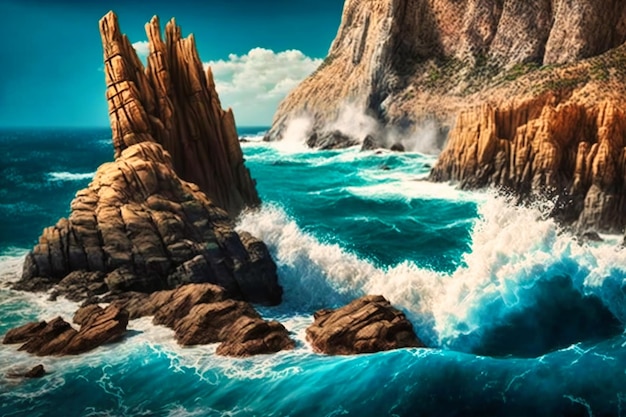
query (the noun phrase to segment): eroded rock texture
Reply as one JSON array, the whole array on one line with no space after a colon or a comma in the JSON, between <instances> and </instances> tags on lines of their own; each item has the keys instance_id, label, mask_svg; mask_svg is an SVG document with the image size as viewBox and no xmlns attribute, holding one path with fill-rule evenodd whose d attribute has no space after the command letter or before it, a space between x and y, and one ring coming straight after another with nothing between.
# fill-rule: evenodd
<instances>
[{"instance_id":1,"label":"eroded rock texture","mask_svg":"<svg viewBox=\"0 0 626 417\"><path fill-rule=\"evenodd\" d=\"M621 46L599 57L547 72L551 79L545 80L545 74L532 74L519 81L520 87L526 86L528 92L509 100L493 101L461 112L447 144L431 174L431 178L438 181L457 181L464 188L476 188L492 185L509 191L525 200L537 196L546 197L557 200L554 215L566 224L573 224L577 232L584 233L591 229L608 232L623 232L626 222L626 117L624 109L626 84L626 46Z\"/></svg>"},{"instance_id":2,"label":"eroded rock texture","mask_svg":"<svg viewBox=\"0 0 626 417\"><path fill-rule=\"evenodd\" d=\"M49 322L30 323L11 330L6 334L3 340L3 344L14 344L23 343L19 350L23 350L40 356L59 355L71 355L83 353L102 345L118 341L125 335L129 317L127 312L114 306L110 306L105 309L99 308L91 308L79 312L81 327L78 331L60 317L55 318Z\"/></svg>"},{"instance_id":3,"label":"eroded rock texture","mask_svg":"<svg viewBox=\"0 0 626 417\"><path fill-rule=\"evenodd\" d=\"M151 52L145 72L129 41L120 31L115 14L109 13L100 22L104 52L107 92L116 158L114 162L101 165L88 188L79 191L71 204L71 215L45 230L33 250L26 257L22 278L15 288L40 291L57 283L56 292L78 301L108 291L123 292L128 291L151 292L189 283L208 282L223 286L230 296L262 304L280 303L282 291L277 282L276 267L264 243L246 233L236 234L232 218L245 206L259 203L254 185L244 165L231 112L222 111L210 72L204 73L192 37L182 39L179 28L171 21L166 28L166 42L161 41L157 18L153 19L147 26Z\"/></svg>"},{"instance_id":4,"label":"eroded rock texture","mask_svg":"<svg viewBox=\"0 0 626 417\"><path fill-rule=\"evenodd\" d=\"M232 110L222 110L210 68L205 71L197 52L193 35L182 39L181 30L172 19L166 26L163 41L158 18L154 17L146 26L150 52L145 70L127 37L121 33L116 16L111 12L100 21L100 30L103 44L108 103L116 157L120 156L125 149L137 143L148 142L158 143L170 154L174 171L184 180L195 184L218 206L235 216L246 206L254 206L260 203L253 181L244 165Z\"/></svg>"},{"instance_id":5,"label":"eroded rock texture","mask_svg":"<svg viewBox=\"0 0 626 417\"><path fill-rule=\"evenodd\" d=\"M425 347L415 334L412 326L403 313L393 307L384 297L370 295L358 299L341 308L334 310L321 310L315 313L315 321L306 331L307 338L315 350L326 354L345 355L376 352L409 347Z\"/></svg>"},{"instance_id":6,"label":"eroded rock texture","mask_svg":"<svg viewBox=\"0 0 626 417\"><path fill-rule=\"evenodd\" d=\"M416 126L432 120L446 128L452 126L459 111L493 95L492 90L528 71L541 66L568 64L603 53L622 44L626 39L626 3L620 0L528 0L403 0L346 0L339 29L324 63L280 104L267 140L281 140L291 120L305 116L312 120L312 130L322 134L339 116L347 103L385 124L409 132ZM362 141L367 133L378 134L371 130L356 139ZM342 132L349 136L355 132Z\"/></svg>"}]
</instances>

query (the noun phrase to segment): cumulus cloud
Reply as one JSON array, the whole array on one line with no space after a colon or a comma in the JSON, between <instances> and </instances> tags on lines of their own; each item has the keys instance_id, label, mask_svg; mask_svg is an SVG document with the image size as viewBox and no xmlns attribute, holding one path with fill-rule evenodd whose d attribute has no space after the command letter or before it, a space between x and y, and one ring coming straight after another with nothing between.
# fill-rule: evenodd
<instances>
[{"instance_id":1,"label":"cumulus cloud","mask_svg":"<svg viewBox=\"0 0 626 417\"><path fill-rule=\"evenodd\" d=\"M149 42L147 41L140 41L132 43L132 45L140 59L145 62L149 54Z\"/></svg>"},{"instance_id":2,"label":"cumulus cloud","mask_svg":"<svg viewBox=\"0 0 626 417\"><path fill-rule=\"evenodd\" d=\"M292 50L277 52L262 48L255 48L241 56L232 54L225 60L210 61L204 64L205 68L211 66L220 98L224 107L232 107L239 125L258 126L271 124L272 117L280 101L295 87L321 64L322 59L315 59L308 57L298 50Z\"/></svg>"}]
</instances>

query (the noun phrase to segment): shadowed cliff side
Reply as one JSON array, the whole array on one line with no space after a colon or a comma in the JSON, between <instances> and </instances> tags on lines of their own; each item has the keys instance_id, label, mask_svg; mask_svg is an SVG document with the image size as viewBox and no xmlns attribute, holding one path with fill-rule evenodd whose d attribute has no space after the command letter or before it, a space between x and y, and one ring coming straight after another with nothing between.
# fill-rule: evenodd
<instances>
[{"instance_id":1,"label":"shadowed cliff side","mask_svg":"<svg viewBox=\"0 0 626 417\"><path fill-rule=\"evenodd\" d=\"M170 153L174 169L183 180L196 184L215 204L225 209L234 217L246 206L254 206L260 203L253 181L244 165L232 110L222 110L210 69L205 73L197 52L193 35L182 39L181 30L172 19L165 27L165 42L162 38L158 17L154 17L146 26L150 52L145 70L134 49L126 36L121 33L116 15L110 12L100 22L100 29L103 45L108 104L116 158L125 149L134 144L147 141L157 142Z\"/></svg>"},{"instance_id":2,"label":"shadowed cliff side","mask_svg":"<svg viewBox=\"0 0 626 417\"><path fill-rule=\"evenodd\" d=\"M277 282L276 267L264 243L245 232L235 233L232 218L246 205L255 205L259 202L253 182L244 166L231 112L222 112L210 73L205 77L192 38L180 39L180 30L171 21L167 28L167 43L161 42L156 17L146 26L152 48L146 73L126 36L121 34L115 15L111 11L100 22L104 53L106 80L116 161L100 166L88 188L78 192L72 203L69 217L44 230L39 242L26 257L21 281L15 287L26 290L46 290L55 285L56 291L78 301L109 291L119 292L130 291L151 292L191 283L211 283L224 287L230 297L265 304L278 304L283 291Z\"/></svg>"},{"instance_id":3,"label":"shadowed cliff side","mask_svg":"<svg viewBox=\"0 0 626 417\"><path fill-rule=\"evenodd\" d=\"M456 115L465 108L478 102L492 90L513 78L542 66L567 64L603 53L622 44L626 39L626 3L620 0L532 0L528 1L508 0L346 0L340 27L326 59L316 72L294 89L280 105L266 140L281 140L290 121L305 116L312 121L312 132L323 131L337 119L346 103L375 118L385 125L408 131L427 121L434 121L445 129L453 125ZM344 141L347 145L363 140L364 134L360 132L363 136ZM352 132L342 131L348 138Z\"/></svg>"}]
</instances>

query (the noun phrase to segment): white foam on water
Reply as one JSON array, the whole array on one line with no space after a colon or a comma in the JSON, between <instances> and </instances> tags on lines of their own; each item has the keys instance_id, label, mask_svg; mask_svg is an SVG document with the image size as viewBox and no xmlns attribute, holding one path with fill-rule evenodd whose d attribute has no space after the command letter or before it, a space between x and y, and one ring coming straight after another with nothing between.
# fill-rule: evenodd
<instances>
[{"instance_id":1,"label":"white foam on water","mask_svg":"<svg viewBox=\"0 0 626 417\"><path fill-rule=\"evenodd\" d=\"M58 172L52 172L48 174L48 178L52 181L77 181L81 180L92 179L96 172L82 173Z\"/></svg>"},{"instance_id":2,"label":"white foam on water","mask_svg":"<svg viewBox=\"0 0 626 417\"><path fill-rule=\"evenodd\" d=\"M623 307L623 296L613 299L600 292L607 281L616 280L619 288L626 275L626 251L609 244L580 245L569 235L560 231L554 221L544 218L540 209L514 206L503 198L484 193L472 235L472 250L463 257L464 265L449 275L422 268L411 262L405 262L392 268L380 269L335 245L325 244L306 234L279 207L267 206L242 218L238 227L257 236L267 243L278 264L281 283L285 289L285 303L296 308L306 306L314 308L335 306L365 294L381 294L408 313L424 337L432 343L443 344L461 335L478 332L497 323L512 311L521 309L533 301L524 290L535 285L540 280L561 273L571 278L575 288L585 294L596 293L605 304L622 322L626 322L626 312ZM502 307L484 309L499 303Z\"/></svg>"}]
</instances>

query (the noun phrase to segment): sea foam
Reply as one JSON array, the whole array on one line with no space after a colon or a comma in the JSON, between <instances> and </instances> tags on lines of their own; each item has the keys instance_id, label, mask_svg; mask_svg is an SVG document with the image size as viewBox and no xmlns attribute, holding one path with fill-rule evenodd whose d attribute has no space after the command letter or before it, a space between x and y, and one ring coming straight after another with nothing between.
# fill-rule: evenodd
<instances>
[{"instance_id":1,"label":"sea foam","mask_svg":"<svg viewBox=\"0 0 626 417\"><path fill-rule=\"evenodd\" d=\"M540 209L514 206L504 198L487 193L479 207L479 218L473 227L471 251L463 256L463 265L451 274L439 273L407 261L391 268L379 268L336 245L322 243L304 232L278 207L271 205L243 216L238 227L253 233L267 243L278 264L281 283L285 288L285 302L297 310L333 307L365 294L381 294L406 312L416 325L419 335L430 344L462 350L473 350L489 332L506 322L511 315L537 309L545 291L560 291L559 280L563 277L585 306L589 297L595 297L622 323L626 323L625 299L620 289L626 275L626 251L609 244L580 244L549 219L545 219ZM598 313L582 311L560 320L588 319L586 315Z\"/></svg>"}]
</instances>

